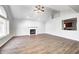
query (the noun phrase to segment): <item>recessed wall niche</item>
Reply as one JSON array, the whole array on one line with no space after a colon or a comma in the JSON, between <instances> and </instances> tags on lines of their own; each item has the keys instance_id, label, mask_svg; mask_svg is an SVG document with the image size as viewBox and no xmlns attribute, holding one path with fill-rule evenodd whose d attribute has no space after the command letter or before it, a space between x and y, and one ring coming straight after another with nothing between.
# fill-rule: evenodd
<instances>
[{"instance_id":1,"label":"recessed wall niche","mask_svg":"<svg viewBox=\"0 0 79 59\"><path fill-rule=\"evenodd\" d=\"M62 22L62 26L63 30L77 30L77 18L71 18L69 19L63 20Z\"/></svg>"}]
</instances>

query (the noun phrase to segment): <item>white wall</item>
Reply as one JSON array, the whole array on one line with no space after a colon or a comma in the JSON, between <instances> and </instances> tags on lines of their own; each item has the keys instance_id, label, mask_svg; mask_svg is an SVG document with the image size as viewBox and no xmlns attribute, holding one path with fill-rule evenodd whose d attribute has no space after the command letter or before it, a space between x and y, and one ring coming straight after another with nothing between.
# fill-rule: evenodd
<instances>
[{"instance_id":1,"label":"white wall","mask_svg":"<svg viewBox=\"0 0 79 59\"><path fill-rule=\"evenodd\" d=\"M14 28L15 34L16 36L25 35L30 35L30 29L36 29L36 34L44 33L45 29L45 24L41 22L35 21L29 21L25 19L26 20L21 20L23 21L18 20L17 22L15 21L17 23L13 24L15 25L15 30Z\"/></svg>"},{"instance_id":2,"label":"white wall","mask_svg":"<svg viewBox=\"0 0 79 59\"><path fill-rule=\"evenodd\" d=\"M59 36L71 39L76 40L78 40L79 42L79 14L75 13L71 13L73 12L69 11L70 12L66 11L68 12L64 11L62 12L59 13L61 14L57 14L60 16L56 16L53 20L52 18L48 23L47 21L46 28L46 33L49 33L50 34ZM77 17L77 31L74 31L62 30L62 20L68 19L71 18L75 18L73 17Z\"/></svg>"}]
</instances>

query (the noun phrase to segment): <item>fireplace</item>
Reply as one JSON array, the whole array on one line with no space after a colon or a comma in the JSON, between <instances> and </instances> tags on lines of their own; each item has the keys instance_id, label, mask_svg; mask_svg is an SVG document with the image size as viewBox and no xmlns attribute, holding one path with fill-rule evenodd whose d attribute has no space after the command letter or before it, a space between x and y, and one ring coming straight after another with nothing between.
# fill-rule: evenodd
<instances>
[{"instance_id":1,"label":"fireplace","mask_svg":"<svg viewBox=\"0 0 79 59\"><path fill-rule=\"evenodd\" d=\"M77 30L77 18L69 18L71 19L63 20L63 29L66 30Z\"/></svg>"},{"instance_id":2,"label":"fireplace","mask_svg":"<svg viewBox=\"0 0 79 59\"><path fill-rule=\"evenodd\" d=\"M36 34L36 29L30 29L30 34Z\"/></svg>"}]
</instances>

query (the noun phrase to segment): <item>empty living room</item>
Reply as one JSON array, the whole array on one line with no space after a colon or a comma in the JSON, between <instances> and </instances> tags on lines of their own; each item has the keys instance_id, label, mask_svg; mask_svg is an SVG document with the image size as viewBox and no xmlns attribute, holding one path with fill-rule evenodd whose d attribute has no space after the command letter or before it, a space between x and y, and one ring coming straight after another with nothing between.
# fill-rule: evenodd
<instances>
[{"instance_id":1,"label":"empty living room","mask_svg":"<svg viewBox=\"0 0 79 59\"><path fill-rule=\"evenodd\" d=\"M0 54L79 54L79 5L0 5Z\"/></svg>"}]
</instances>

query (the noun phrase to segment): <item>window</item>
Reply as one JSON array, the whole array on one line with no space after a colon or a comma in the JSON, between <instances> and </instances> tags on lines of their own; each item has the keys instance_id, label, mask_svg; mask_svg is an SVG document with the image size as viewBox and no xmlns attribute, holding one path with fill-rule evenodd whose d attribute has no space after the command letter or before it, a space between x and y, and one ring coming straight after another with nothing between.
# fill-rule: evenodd
<instances>
[{"instance_id":1,"label":"window","mask_svg":"<svg viewBox=\"0 0 79 59\"><path fill-rule=\"evenodd\" d=\"M7 15L5 10L1 5L0 7L0 16L5 17L3 18L7 18Z\"/></svg>"},{"instance_id":2,"label":"window","mask_svg":"<svg viewBox=\"0 0 79 59\"><path fill-rule=\"evenodd\" d=\"M1 38L7 35L8 33L9 35L9 20L7 20L7 16L5 11L3 7L1 5L0 7L0 38Z\"/></svg>"}]
</instances>

